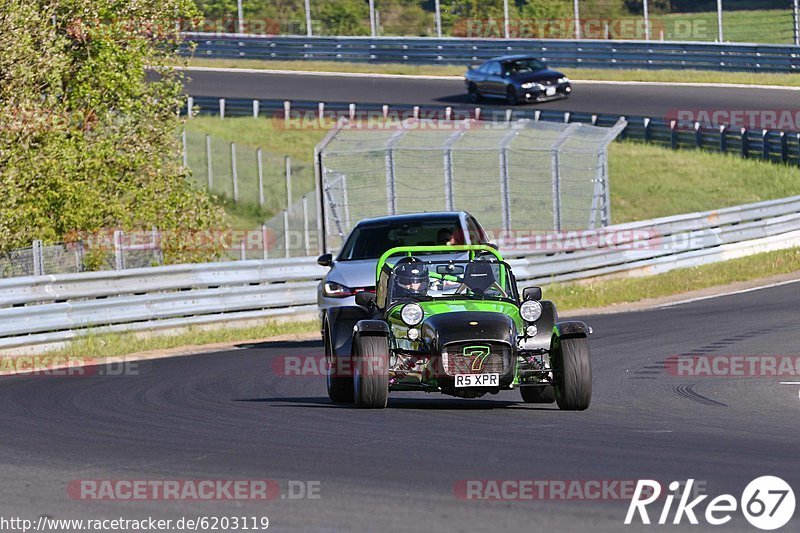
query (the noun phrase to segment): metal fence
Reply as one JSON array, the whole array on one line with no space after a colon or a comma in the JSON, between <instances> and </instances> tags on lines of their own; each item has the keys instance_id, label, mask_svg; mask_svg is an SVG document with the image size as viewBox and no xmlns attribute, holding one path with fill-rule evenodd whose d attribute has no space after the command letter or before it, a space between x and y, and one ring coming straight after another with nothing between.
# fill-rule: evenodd
<instances>
[{"instance_id":1,"label":"metal fence","mask_svg":"<svg viewBox=\"0 0 800 533\"><path fill-rule=\"evenodd\" d=\"M521 39L502 40L494 39L464 39L396 38L229 36L209 34L187 34L187 38L196 44L195 57L211 58L274 60L311 60L388 63L468 65L502 55L517 54L533 55L559 68L694 69L725 71L796 72L800 69L800 47L773 45L651 42L645 41L596 41Z\"/></svg>"},{"instance_id":2,"label":"metal fence","mask_svg":"<svg viewBox=\"0 0 800 533\"><path fill-rule=\"evenodd\" d=\"M448 117L454 120L475 119L486 121L514 121L522 119L564 123L581 123L610 127L623 118L627 124L618 139L633 139L674 149L700 149L734 154L743 157L800 165L800 132L760 129L732 128L726 126L698 122L684 123L664 117L627 116L522 108L499 110L483 110L479 108L368 104L333 102L324 103L304 101L259 100L257 116L284 118L298 115L310 122L322 112L328 123L335 124L338 118L344 117L350 120L374 117L376 113L382 116L399 118L431 118ZM227 116L252 116L253 100L227 99ZM190 99L192 106L207 114L219 114L219 98L194 97Z\"/></svg>"},{"instance_id":3,"label":"metal fence","mask_svg":"<svg viewBox=\"0 0 800 533\"><path fill-rule=\"evenodd\" d=\"M0 280L0 351L39 344L68 341L89 333L120 332L166 329L193 325L279 317L309 316L316 312L316 287L325 271L313 257L158 267L118 271L28 277ZM522 285L543 284L612 275L648 275L686 267L693 267L757 253L800 246L800 196L708 212L696 213L612 226L597 232L610 238L586 240L577 232L555 235L551 242L576 242L578 246L565 251L534 243L517 240L512 247L500 247Z\"/></svg>"},{"instance_id":4,"label":"metal fence","mask_svg":"<svg viewBox=\"0 0 800 533\"><path fill-rule=\"evenodd\" d=\"M423 211L469 211L487 227L500 228L504 231L597 228L610 224L607 147L626 126L623 120L609 128L576 123L569 124L527 120L491 123L472 120L456 121L451 120L409 119L395 124L383 124L378 129L369 123L342 121L317 148L320 192L324 216L320 223L320 233L325 236L324 249L337 249L354 224L363 218Z\"/></svg>"},{"instance_id":5,"label":"metal fence","mask_svg":"<svg viewBox=\"0 0 800 533\"><path fill-rule=\"evenodd\" d=\"M263 6L238 3L238 12L227 17L201 20L198 25L185 24L184 29L220 33L293 35L318 36L368 35L372 37L397 36L516 38L701 41L800 44L798 33L798 0L682 0L670 2L669 8L651 0L625 4L628 9L615 11L602 3L577 0L551 4L548 19L536 15L535 0L519 2L504 0L484 2L475 10L437 0L433 2L419 0L402 2L384 6L378 1L343 9L337 16L331 13L331 6L326 6L325 17L313 0L295 4L302 12L286 9L269 17L258 16L265 12ZM358 7L363 7L363 13L357 13Z\"/></svg>"}]
</instances>

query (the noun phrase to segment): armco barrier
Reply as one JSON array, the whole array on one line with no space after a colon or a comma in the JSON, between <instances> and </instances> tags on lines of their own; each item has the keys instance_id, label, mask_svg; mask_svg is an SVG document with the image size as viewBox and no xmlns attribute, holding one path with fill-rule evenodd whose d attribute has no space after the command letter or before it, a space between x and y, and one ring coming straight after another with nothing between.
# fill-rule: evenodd
<instances>
[{"instance_id":1,"label":"armco barrier","mask_svg":"<svg viewBox=\"0 0 800 533\"><path fill-rule=\"evenodd\" d=\"M740 129L723 127L710 127L696 122L691 128L681 128L675 120L628 115L599 114L533 109L492 109L402 105L360 104L333 102L233 99L222 99L214 97L190 97L187 105L199 114L219 115L223 109L225 116L262 116L283 119L288 109L290 117L296 117L295 123L289 123L288 128L314 126L321 109L329 128L338 116L358 118L370 114L386 114L389 118L417 116L441 119L449 116L454 119L475 118L485 121L499 121L527 119L555 122L576 122L608 127L614 126L622 117L628 124L618 139L633 139L674 149L695 148L734 154L743 157L800 165L800 132L790 131Z\"/></svg>"},{"instance_id":2,"label":"armco barrier","mask_svg":"<svg viewBox=\"0 0 800 533\"><path fill-rule=\"evenodd\" d=\"M0 280L0 350L67 341L90 331L139 331L238 320L288 316L315 312L317 283L326 270L308 258L172 266L116 271L31 277ZM619 233L637 230L646 237L616 246L586 248L568 252L539 249L522 239L503 250L519 281L525 284L542 284L611 275L638 275L664 272L677 268L701 265L760 252L800 246L800 200L800 196L713 211L676 216L608 227L602 231Z\"/></svg>"},{"instance_id":3,"label":"armco barrier","mask_svg":"<svg viewBox=\"0 0 800 533\"><path fill-rule=\"evenodd\" d=\"M516 54L531 54L559 67L650 69L696 69L730 71L793 72L800 70L800 50L797 46L637 41L504 39L429 38L312 37L230 35L195 33L185 33L186 38L197 45L194 55L198 57L274 60L314 60L355 62L464 65L503 55Z\"/></svg>"}]
</instances>

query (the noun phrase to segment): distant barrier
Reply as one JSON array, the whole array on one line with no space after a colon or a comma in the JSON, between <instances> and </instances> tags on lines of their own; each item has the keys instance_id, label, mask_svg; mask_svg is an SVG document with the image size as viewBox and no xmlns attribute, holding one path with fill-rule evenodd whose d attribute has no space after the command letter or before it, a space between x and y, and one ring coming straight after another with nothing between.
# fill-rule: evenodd
<instances>
[{"instance_id":1,"label":"distant barrier","mask_svg":"<svg viewBox=\"0 0 800 533\"><path fill-rule=\"evenodd\" d=\"M558 67L569 67L631 69L693 69L727 71L796 72L800 71L800 47L776 45L696 43L640 41L504 39L427 38L309 37L230 35L187 33L186 38L197 45L194 55L198 57L235 59L342 61L352 62L465 65L504 55L515 54L532 54Z\"/></svg>"}]
</instances>

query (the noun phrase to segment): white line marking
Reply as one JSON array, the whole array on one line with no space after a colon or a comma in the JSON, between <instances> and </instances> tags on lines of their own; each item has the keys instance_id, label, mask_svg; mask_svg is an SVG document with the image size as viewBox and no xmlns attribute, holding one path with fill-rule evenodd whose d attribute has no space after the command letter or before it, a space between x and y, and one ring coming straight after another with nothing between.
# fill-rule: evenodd
<instances>
[{"instance_id":1,"label":"white line marking","mask_svg":"<svg viewBox=\"0 0 800 533\"><path fill-rule=\"evenodd\" d=\"M781 385L800 385L800 382L780 382Z\"/></svg>"},{"instance_id":2,"label":"white line marking","mask_svg":"<svg viewBox=\"0 0 800 533\"><path fill-rule=\"evenodd\" d=\"M189 66L184 69L188 71L257 74L270 74L308 76L363 78L408 79L451 81L464 81L464 76L449 76L415 75L370 73L334 72L306 71L277 69L267 69ZM571 82L582 85L597 85L652 86L714 88L753 89L774 90L800 91L800 87L715 83L661 82L622 81L583 80L575 79Z\"/></svg>"},{"instance_id":3,"label":"white line marking","mask_svg":"<svg viewBox=\"0 0 800 533\"><path fill-rule=\"evenodd\" d=\"M712 295L688 299L680 301L665 304L655 307L658 309L668 308L680 305L701 301L723 297L747 293L777 287L800 282L800 280L790 280L781 282L735 291Z\"/></svg>"}]
</instances>

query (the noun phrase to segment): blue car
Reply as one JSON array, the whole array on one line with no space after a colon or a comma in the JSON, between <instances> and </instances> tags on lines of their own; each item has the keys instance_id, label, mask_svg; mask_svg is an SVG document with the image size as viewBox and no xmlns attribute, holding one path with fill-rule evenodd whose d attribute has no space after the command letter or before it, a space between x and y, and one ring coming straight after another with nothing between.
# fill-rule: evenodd
<instances>
[{"instance_id":1,"label":"blue car","mask_svg":"<svg viewBox=\"0 0 800 533\"><path fill-rule=\"evenodd\" d=\"M464 77L470 99L477 104L485 97L502 98L510 105L531 102L541 102L566 98L572 93L572 87L569 79L561 72L548 68L544 62L531 56L505 56L492 59L476 67L471 66Z\"/></svg>"}]
</instances>

